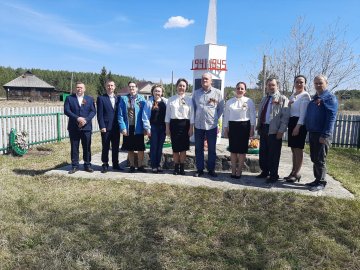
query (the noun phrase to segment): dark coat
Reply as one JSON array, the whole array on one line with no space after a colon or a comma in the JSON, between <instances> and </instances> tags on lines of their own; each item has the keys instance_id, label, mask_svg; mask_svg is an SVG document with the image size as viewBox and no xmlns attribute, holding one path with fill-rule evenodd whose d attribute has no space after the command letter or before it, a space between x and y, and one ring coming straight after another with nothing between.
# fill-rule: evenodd
<instances>
[{"instance_id":1,"label":"dark coat","mask_svg":"<svg viewBox=\"0 0 360 270\"><path fill-rule=\"evenodd\" d=\"M98 96L97 101L97 118L100 130L101 129L106 128L106 131L117 130L119 130L119 127L117 119L117 110L119 101L119 97L115 96L115 107L113 108L111 103L110 98L107 94L105 94L101 96Z\"/></svg>"},{"instance_id":2,"label":"dark coat","mask_svg":"<svg viewBox=\"0 0 360 270\"><path fill-rule=\"evenodd\" d=\"M92 131L92 118L96 115L96 111L94 101L92 97L88 96L84 96L83 102L82 102L81 106L79 105L76 94L72 94L66 98L64 105L64 114L69 117L68 128L69 132L74 131ZM88 123L80 129L78 126L77 117L84 117Z\"/></svg>"}]
</instances>

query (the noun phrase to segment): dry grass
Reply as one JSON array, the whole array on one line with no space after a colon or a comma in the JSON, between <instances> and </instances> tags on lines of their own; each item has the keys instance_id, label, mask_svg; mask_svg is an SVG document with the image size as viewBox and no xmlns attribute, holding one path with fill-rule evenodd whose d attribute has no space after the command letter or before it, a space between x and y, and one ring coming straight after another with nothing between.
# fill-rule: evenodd
<instances>
[{"instance_id":1,"label":"dry grass","mask_svg":"<svg viewBox=\"0 0 360 270\"><path fill-rule=\"evenodd\" d=\"M24 157L1 156L0 197L0 269L7 269L360 269L360 200L354 201L300 196L292 193L270 193L245 190L241 191L223 191L205 188L188 188L158 184L152 185L127 181L103 181L43 175L44 171L69 163L69 142L45 146ZM98 134L94 138L94 152L99 149L100 138Z\"/></svg>"},{"instance_id":2,"label":"dry grass","mask_svg":"<svg viewBox=\"0 0 360 270\"><path fill-rule=\"evenodd\" d=\"M0 100L0 108L12 108L31 107L49 107L58 106L62 107L64 104L63 102L41 101L34 101L30 102L26 100Z\"/></svg>"}]
</instances>

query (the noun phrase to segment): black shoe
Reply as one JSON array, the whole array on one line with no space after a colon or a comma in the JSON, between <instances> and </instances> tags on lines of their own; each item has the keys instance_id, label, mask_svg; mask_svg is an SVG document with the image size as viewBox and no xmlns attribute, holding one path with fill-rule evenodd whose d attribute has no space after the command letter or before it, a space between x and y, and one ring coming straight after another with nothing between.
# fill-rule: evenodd
<instances>
[{"instance_id":1,"label":"black shoe","mask_svg":"<svg viewBox=\"0 0 360 270\"><path fill-rule=\"evenodd\" d=\"M218 175L214 170L210 170L208 173L209 176L214 177L218 177Z\"/></svg>"},{"instance_id":2,"label":"black shoe","mask_svg":"<svg viewBox=\"0 0 360 270\"><path fill-rule=\"evenodd\" d=\"M276 183L278 181L278 177L268 177L270 178L266 179L266 183L269 184Z\"/></svg>"},{"instance_id":3,"label":"black shoe","mask_svg":"<svg viewBox=\"0 0 360 270\"><path fill-rule=\"evenodd\" d=\"M144 166L140 166L142 167L138 167L137 169L139 172L146 173L147 171Z\"/></svg>"},{"instance_id":4,"label":"black shoe","mask_svg":"<svg viewBox=\"0 0 360 270\"><path fill-rule=\"evenodd\" d=\"M68 174L74 174L77 170L78 172L78 168L76 167L72 167L72 169L68 171Z\"/></svg>"},{"instance_id":5,"label":"black shoe","mask_svg":"<svg viewBox=\"0 0 360 270\"><path fill-rule=\"evenodd\" d=\"M107 164L102 164L102 166L101 173L105 173L109 171L108 170L109 165Z\"/></svg>"},{"instance_id":6,"label":"black shoe","mask_svg":"<svg viewBox=\"0 0 360 270\"><path fill-rule=\"evenodd\" d=\"M290 174L287 176L282 178L285 180L286 181L294 175Z\"/></svg>"},{"instance_id":7,"label":"black shoe","mask_svg":"<svg viewBox=\"0 0 360 270\"><path fill-rule=\"evenodd\" d=\"M180 164L180 168L179 173L181 175L185 175L184 166L184 164Z\"/></svg>"},{"instance_id":8,"label":"black shoe","mask_svg":"<svg viewBox=\"0 0 360 270\"><path fill-rule=\"evenodd\" d=\"M113 164L112 168L114 169L112 170L119 170L119 171L124 169L122 168L121 168L119 164Z\"/></svg>"},{"instance_id":9,"label":"black shoe","mask_svg":"<svg viewBox=\"0 0 360 270\"><path fill-rule=\"evenodd\" d=\"M237 179L237 176L232 174L231 173L230 178Z\"/></svg>"},{"instance_id":10,"label":"black shoe","mask_svg":"<svg viewBox=\"0 0 360 270\"><path fill-rule=\"evenodd\" d=\"M292 176L288 176L286 179L284 178L286 181L287 182L293 183L298 182L300 182L301 176L302 175L290 175Z\"/></svg>"},{"instance_id":11,"label":"black shoe","mask_svg":"<svg viewBox=\"0 0 360 270\"><path fill-rule=\"evenodd\" d=\"M158 172L161 173L163 172L163 169L159 166L157 169Z\"/></svg>"},{"instance_id":12,"label":"black shoe","mask_svg":"<svg viewBox=\"0 0 360 270\"><path fill-rule=\"evenodd\" d=\"M200 177L204 174L203 170L199 170L195 172L193 176L196 177Z\"/></svg>"},{"instance_id":13,"label":"black shoe","mask_svg":"<svg viewBox=\"0 0 360 270\"><path fill-rule=\"evenodd\" d=\"M178 175L180 172L180 164L175 164L174 167L173 175Z\"/></svg>"},{"instance_id":14,"label":"black shoe","mask_svg":"<svg viewBox=\"0 0 360 270\"><path fill-rule=\"evenodd\" d=\"M135 167L134 166L130 166L129 171L127 172L132 173L136 172L135 171Z\"/></svg>"},{"instance_id":15,"label":"black shoe","mask_svg":"<svg viewBox=\"0 0 360 270\"><path fill-rule=\"evenodd\" d=\"M158 173L158 169L156 168L152 168L152 173Z\"/></svg>"},{"instance_id":16,"label":"black shoe","mask_svg":"<svg viewBox=\"0 0 360 270\"><path fill-rule=\"evenodd\" d=\"M323 190L325 188L326 184L319 182L317 183L319 184L310 187L309 190L314 192Z\"/></svg>"},{"instance_id":17,"label":"black shoe","mask_svg":"<svg viewBox=\"0 0 360 270\"><path fill-rule=\"evenodd\" d=\"M264 172L262 172L258 175L254 177L258 178L267 178L268 174Z\"/></svg>"},{"instance_id":18,"label":"black shoe","mask_svg":"<svg viewBox=\"0 0 360 270\"><path fill-rule=\"evenodd\" d=\"M240 175L235 175L236 179L241 179L242 175L242 171L241 170Z\"/></svg>"},{"instance_id":19,"label":"black shoe","mask_svg":"<svg viewBox=\"0 0 360 270\"><path fill-rule=\"evenodd\" d=\"M87 172L92 173L95 171L90 167L85 167L84 170Z\"/></svg>"},{"instance_id":20,"label":"black shoe","mask_svg":"<svg viewBox=\"0 0 360 270\"><path fill-rule=\"evenodd\" d=\"M312 187L317 185L321 182L317 180L312 181L314 182L306 183L305 186Z\"/></svg>"}]
</instances>

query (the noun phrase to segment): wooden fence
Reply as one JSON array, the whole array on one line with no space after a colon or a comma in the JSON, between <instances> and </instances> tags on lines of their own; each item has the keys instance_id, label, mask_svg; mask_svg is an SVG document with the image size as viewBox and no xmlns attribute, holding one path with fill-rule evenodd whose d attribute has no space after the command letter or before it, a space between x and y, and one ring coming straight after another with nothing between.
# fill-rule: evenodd
<instances>
[{"instance_id":1,"label":"wooden fence","mask_svg":"<svg viewBox=\"0 0 360 270\"><path fill-rule=\"evenodd\" d=\"M354 115L338 114L337 117L332 138L332 145L340 147L360 148L360 115ZM283 141L287 141L288 137L287 131L283 137ZM308 142L308 135L305 141Z\"/></svg>"},{"instance_id":2,"label":"wooden fence","mask_svg":"<svg viewBox=\"0 0 360 270\"><path fill-rule=\"evenodd\" d=\"M349 147L356 147L358 150L360 147L360 115L352 115L338 114L334 130L332 144L336 146Z\"/></svg>"},{"instance_id":3,"label":"wooden fence","mask_svg":"<svg viewBox=\"0 0 360 270\"><path fill-rule=\"evenodd\" d=\"M68 117L64 115L62 106L58 106L56 107L36 107L14 108L0 108L0 154L7 153L9 150L9 134L12 128L14 128L18 131L26 131L28 134L28 143L30 146L40 144L58 141L68 137L67 125L68 123ZM93 131L98 131L99 129L96 117L93 117Z\"/></svg>"}]
</instances>

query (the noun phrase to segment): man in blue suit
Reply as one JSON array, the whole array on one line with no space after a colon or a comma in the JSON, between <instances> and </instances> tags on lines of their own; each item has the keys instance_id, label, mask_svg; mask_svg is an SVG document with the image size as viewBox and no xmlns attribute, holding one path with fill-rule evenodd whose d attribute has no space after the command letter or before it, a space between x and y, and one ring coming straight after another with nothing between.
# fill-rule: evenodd
<instances>
[{"instance_id":1,"label":"man in blue suit","mask_svg":"<svg viewBox=\"0 0 360 270\"><path fill-rule=\"evenodd\" d=\"M112 149L112 161L113 169L120 170L119 161L118 157L119 153L120 133L117 118L118 97L114 93L116 86L113 80L108 80L105 85L107 93L97 97L97 117L101 133L102 143L102 153L101 157L102 163L102 168L101 173L107 173L108 169L110 142Z\"/></svg>"},{"instance_id":2,"label":"man in blue suit","mask_svg":"<svg viewBox=\"0 0 360 270\"><path fill-rule=\"evenodd\" d=\"M71 148L71 156L72 168L69 172L69 174L73 174L78 170L79 166L79 145L81 140L83 150L84 170L91 173L93 172L91 165L91 146L92 124L92 118L96 115L96 111L93 98L89 96L84 95L86 90L85 85L81 82L76 82L76 94L71 95L66 98L64 106L64 112L69 118L68 125L68 129L70 138Z\"/></svg>"}]
</instances>

